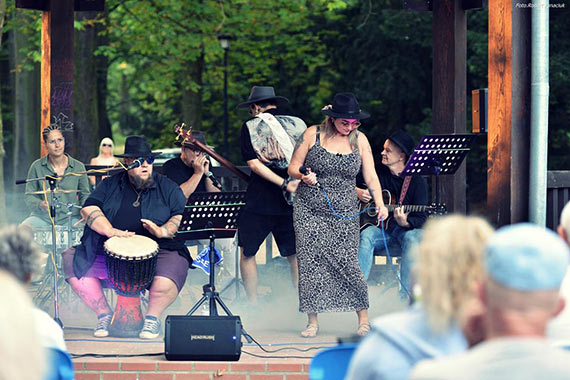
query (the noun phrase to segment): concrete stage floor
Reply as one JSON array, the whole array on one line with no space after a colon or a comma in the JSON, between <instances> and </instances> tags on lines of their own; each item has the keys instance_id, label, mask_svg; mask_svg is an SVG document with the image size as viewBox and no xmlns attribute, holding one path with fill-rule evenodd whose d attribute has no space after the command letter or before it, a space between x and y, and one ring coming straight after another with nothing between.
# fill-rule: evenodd
<instances>
[{"instance_id":1,"label":"concrete stage floor","mask_svg":"<svg viewBox=\"0 0 570 380\"><path fill-rule=\"evenodd\" d=\"M164 341L162 336L150 341L133 338L94 338L92 333L97 317L81 303L67 285L61 285L59 298L60 316L65 327L64 332L68 351L74 358L77 379L91 380L113 378L123 379L161 378L177 380L185 378L216 379L225 373L229 378L249 380L259 376L278 379L306 379L310 360L320 349L336 345L338 338L349 338L357 331L356 313L326 313L319 316L320 330L318 336L312 339L301 338L300 332L306 324L306 316L298 311L298 298L291 284L288 269L280 263L270 271L260 271L259 287L260 305L255 308L248 306L242 286L237 293L234 284L222 294L222 300L234 315L240 315L244 329L266 350L278 352L266 352L254 343L247 343L244 336L241 356L239 362L169 362L164 356ZM406 305L398 298L398 288L390 271L384 270L380 273L377 267L369 282L370 319L389 312L402 310ZM163 314L163 326L166 315L185 315L202 296L202 285L208 282L207 275L197 270L189 272L188 280L177 300ZM50 291L46 290L47 297L37 300L41 307L53 315L53 299ZM221 289L232 278L222 277L217 287ZM207 315L206 307L201 307L192 315ZM146 377L149 373L166 377ZM114 303L114 296L109 292L109 297ZM218 308L219 314L224 315L222 309ZM193 376L185 377L189 372Z\"/></svg>"}]
</instances>

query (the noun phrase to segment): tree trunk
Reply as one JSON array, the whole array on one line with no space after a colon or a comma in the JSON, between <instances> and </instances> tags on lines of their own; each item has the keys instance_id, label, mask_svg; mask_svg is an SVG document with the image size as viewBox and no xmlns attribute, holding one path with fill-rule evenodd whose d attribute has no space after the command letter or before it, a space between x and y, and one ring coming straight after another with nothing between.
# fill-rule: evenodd
<instances>
[{"instance_id":1,"label":"tree trunk","mask_svg":"<svg viewBox=\"0 0 570 380\"><path fill-rule=\"evenodd\" d=\"M0 109L0 225L4 224L7 220L6 203L6 196L4 182L4 170L3 159L5 155L3 140L3 135L2 114ZM0 36L2 35L3 25L5 17L6 11L6 0L0 0Z\"/></svg>"},{"instance_id":2,"label":"tree trunk","mask_svg":"<svg viewBox=\"0 0 570 380\"><path fill-rule=\"evenodd\" d=\"M107 96L108 92L107 87L107 79L109 64L109 60L106 55L100 54L95 57L96 71L97 97L99 128L99 138L108 137L112 138L112 134L111 125L107 114L106 105ZM108 45L108 37L106 33L99 33L106 28L101 23L97 23L96 29L96 44L95 48L98 46L104 46ZM108 19L108 11L106 8L105 13L105 18Z\"/></svg>"},{"instance_id":3,"label":"tree trunk","mask_svg":"<svg viewBox=\"0 0 570 380\"><path fill-rule=\"evenodd\" d=\"M12 179L16 180L26 178L28 169L32 162L40 156L40 146L39 142L40 130L40 69L39 64L34 64L33 70L26 70L16 71L13 76L12 87L13 91L11 95L14 101L13 144L12 149L9 153L11 157L12 167ZM23 34L19 28L14 28L10 33L10 67L14 68L25 60L25 55L21 51L28 51L32 43L29 35ZM22 195L24 191L23 185L14 187L10 185L14 182L10 181L5 187L8 193L15 194L8 203L12 210L27 211ZM25 10L17 9L14 13L15 25L22 25L26 23L31 23L37 15ZM20 220L25 217L26 211L20 215L11 212L12 220Z\"/></svg>"},{"instance_id":4,"label":"tree trunk","mask_svg":"<svg viewBox=\"0 0 570 380\"><path fill-rule=\"evenodd\" d=\"M196 61L191 61L187 62L186 71L184 77L184 81L181 85L182 89L182 112L183 120L188 126L192 126L194 130L199 130L201 126L202 114L202 76L204 65L204 54L202 50L202 53ZM196 83L199 86L194 90L187 85L187 84L192 82Z\"/></svg>"},{"instance_id":5,"label":"tree trunk","mask_svg":"<svg viewBox=\"0 0 570 380\"><path fill-rule=\"evenodd\" d=\"M88 163L92 157L96 155L98 144L100 139L99 132L99 127L97 89L96 62L94 56L94 52L96 48L95 27L92 25L85 25L85 29L81 31L76 31L74 45L75 52L74 99L74 115L73 119L74 123L74 137L76 157L80 161ZM87 19L93 19L97 16L96 12L78 12L75 17L79 21Z\"/></svg>"}]
</instances>

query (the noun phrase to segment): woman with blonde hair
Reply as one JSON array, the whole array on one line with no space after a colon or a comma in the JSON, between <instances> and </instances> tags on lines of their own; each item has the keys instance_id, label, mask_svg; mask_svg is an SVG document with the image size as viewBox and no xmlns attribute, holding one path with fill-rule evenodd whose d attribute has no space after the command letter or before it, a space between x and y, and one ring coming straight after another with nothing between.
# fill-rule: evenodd
<instances>
[{"instance_id":1,"label":"woman with blonde hair","mask_svg":"<svg viewBox=\"0 0 570 380\"><path fill-rule=\"evenodd\" d=\"M113 153L114 145L113 140L108 137L106 137L101 140L99 148L99 156L93 157L90 161L90 165L107 166L115 166L118 162ZM96 176L90 176L89 179L93 187L96 183Z\"/></svg>"},{"instance_id":2,"label":"woman with blonde hair","mask_svg":"<svg viewBox=\"0 0 570 380\"><path fill-rule=\"evenodd\" d=\"M356 190L356 177L360 170L378 210L378 221L386 219L388 212L383 203L381 186L375 170L371 147L365 135L357 130L361 120L371 116L361 109L353 93L340 93L335 95L332 106L323 108L322 113L327 116L321 125L309 127L297 141L288 171L290 177L302 180L297 189L293 213L299 274L299 311L307 313L308 323L300 335L307 338L314 338L319 330L318 313L329 312L356 312L358 320L357 335L366 335L370 329L368 314L368 288L358 262L359 220L352 217L358 214L358 200Z\"/></svg>"},{"instance_id":3,"label":"woman with blonde hair","mask_svg":"<svg viewBox=\"0 0 570 380\"><path fill-rule=\"evenodd\" d=\"M406 311L387 315L377 318L373 323L371 332L358 348L351 362L348 379L407 379L411 370L418 361L461 352L482 340L481 306L475 296L475 283L483 277L483 250L486 242L493 232L492 228L483 218L457 215L452 215L429 220L424 227L423 239L417 250L417 266L415 271L417 282L415 294L419 301Z\"/></svg>"}]
</instances>

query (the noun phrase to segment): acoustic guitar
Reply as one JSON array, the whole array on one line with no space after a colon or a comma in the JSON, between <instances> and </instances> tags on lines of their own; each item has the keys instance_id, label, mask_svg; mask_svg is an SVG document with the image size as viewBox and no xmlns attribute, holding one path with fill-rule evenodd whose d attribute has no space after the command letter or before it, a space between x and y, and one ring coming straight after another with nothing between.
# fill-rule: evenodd
<instances>
[{"instance_id":1,"label":"acoustic guitar","mask_svg":"<svg viewBox=\"0 0 570 380\"><path fill-rule=\"evenodd\" d=\"M425 212L429 215L443 215L447 213L446 204L417 205L396 205L395 202L396 197L393 197L389 191L384 189L382 193L384 203L389 212L389 216L384 222L384 228L387 229L393 218L393 212L396 207L402 207L405 212ZM377 212L375 208L375 203L371 201L369 202L360 202L360 211L367 210L360 215L360 231L371 225L380 228L380 224L377 218Z\"/></svg>"}]
</instances>

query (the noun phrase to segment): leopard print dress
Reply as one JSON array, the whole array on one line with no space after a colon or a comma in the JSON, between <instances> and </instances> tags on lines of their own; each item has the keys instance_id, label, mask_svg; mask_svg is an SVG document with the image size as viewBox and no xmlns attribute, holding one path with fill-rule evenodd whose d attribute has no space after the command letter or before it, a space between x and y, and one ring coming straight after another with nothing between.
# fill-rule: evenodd
<instances>
[{"instance_id":1,"label":"leopard print dress","mask_svg":"<svg viewBox=\"0 0 570 380\"><path fill-rule=\"evenodd\" d=\"M299 310L304 313L343 312L363 310L369 307L367 285L358 263L359 229L359 218L343 219L334 215L322 190L301 182L297 190L293 213L299 272ZM343 155L328 152L320 143L320 133L317 132L315 144L309 149L306 157L305 166L315 172L320 185L324 188L336 213L344 216L353 215L358 212L358 201L355 189L355 179L361 165L361 158L357 147L352 153Z\"/></svg>"}]
</instances>

